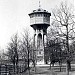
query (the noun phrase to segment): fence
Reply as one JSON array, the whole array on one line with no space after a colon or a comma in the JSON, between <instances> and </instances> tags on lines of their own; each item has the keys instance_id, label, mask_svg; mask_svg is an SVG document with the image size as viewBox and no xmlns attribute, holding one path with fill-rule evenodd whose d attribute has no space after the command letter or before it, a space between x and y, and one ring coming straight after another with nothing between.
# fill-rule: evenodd
<instances>
[{"instance_id":1,"label":"fence","mask_svg":"<svg viewBox=\"0 0 75 75\"><path fill-rule=\"evenodd\" d=\"M7 65L1 64L0 67L0 75L13 75L14 73L14 66L12 65ZM18 73L23 72L27 69L27 66L21 65L19 66L18 67ZM15 73L17 73L17 69L15 69Z\"/></svg>"},{"instance_id":2,"label":"fence","mask_svg":"<svg viewBox=\"0 0 75 75\"><path fill-rule=\"evenodd\" d=\"M0 75L8 75L9 74L8 70L7 65L0 65Z\"/></svg>"}]
</instances>

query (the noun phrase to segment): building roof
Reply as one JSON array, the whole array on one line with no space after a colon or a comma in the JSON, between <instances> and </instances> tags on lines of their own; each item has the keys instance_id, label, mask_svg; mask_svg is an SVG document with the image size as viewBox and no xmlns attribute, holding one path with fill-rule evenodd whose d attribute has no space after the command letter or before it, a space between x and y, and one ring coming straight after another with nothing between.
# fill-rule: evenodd
<instances>
[{"instance_id":1,"label":"building roof","mask_svg":"<svg viewBox=\"0 0 75 75\"><path fill-rule=\"evenodd\" d=\"M49 12L41 8L36 9L38 10L33 10L33 12Z\"/></svg>"},{"instance_id":2,"label":"building roof","mask_svg":"<svg viewBox=\"0 0 75 75\"><path fill-rule=\"evenodd\" d=\"M43 13L50 14L50 15L52 14L47 11L41 8L37 8L39 9L33 10L33 12L28 15L39 13Z\"/></svg>"}]
</instances>

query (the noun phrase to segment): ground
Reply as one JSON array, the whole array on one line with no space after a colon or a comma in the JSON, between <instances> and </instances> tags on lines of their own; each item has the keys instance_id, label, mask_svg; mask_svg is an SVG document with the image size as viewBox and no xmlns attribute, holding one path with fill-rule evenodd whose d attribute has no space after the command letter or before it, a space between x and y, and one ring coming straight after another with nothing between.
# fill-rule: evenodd
<instances>
[{"instance_id":1,"label":"ground","mask_svg":"<svg viewBox=\"0 0 75 75\"><path fill-rule=\"evenodd\" d=\"M52 67L51 71L49 68L49 65L40 65L42 66L38 65L36 66L36 70L35 72L35 68L31 67L30 71L30 75L68 75L65 73L67 72L63 70L64 69L66 69L66 66L64 66L64 68L62 66L62 71L62 72L59 71L59 67L58 66ZM29 71L26 71L26 72L18 74L19 75L29 75ZM71 75L75 75L75 71L72 71L68 74ZM72 70L73 69L75 69L75 68L73 68L75 66L72 66Z\"/></svg>"}]
</instances>

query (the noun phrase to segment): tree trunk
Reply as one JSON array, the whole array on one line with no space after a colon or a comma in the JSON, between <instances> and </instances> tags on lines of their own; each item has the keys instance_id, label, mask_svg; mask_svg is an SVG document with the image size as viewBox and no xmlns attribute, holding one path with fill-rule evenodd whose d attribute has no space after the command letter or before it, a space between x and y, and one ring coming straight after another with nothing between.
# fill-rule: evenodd
<instances>
[{"instance_id":1,"label":"tree trunk","mask_svg":"<svg viewBox=\"0 0 75 75\"><path fill-rule=\"evenodd\" d=\"M69 75L69 71L68 62L66 64L66 69L67 75Z\"/></svg>"},{"instance_id":2,"label":"tree trunk","mask_svg":"<svg viewBox=\"0 0 75 75\"><path fill-rule=\"evenodd\" d=\"M51 61L50 63L50 70L51 68Z\"/></svg>"},{"instance_id":3,"label":"tree trunk","mask_svg":"<svg viewBox=\"0 0 75 75\"><path fill-rule=\"evenodd\" d=\"M14 72L15 75L15 64L13 64Z\"/></svg>"},{"instance_id":4,"label":"tree trunk","mask_svg":"<svg viewBox=\"0 0 75 75\"><path fill-rule=\"evenodd\" d=\"M60 70L61 73L61 68L62 64L63 63L59 62Z\"/></svg>"},{"instance_id":5,"label":"tree trunk","mask_svg":"<svg viewBox=\"0 0 75 75\"><path fill-rule=\"evenodd\" d=\"M67 75L69 75L69 71L71 70L71 64L69 60L67 60L67 70L66 68L67 72Z\"/></svg>"},{"instance_id":6,"label":"tree trunk","mask_svg":"<svg viewBox=\"0 0 75 75\"><path fill-rule=\"evenodd\" d=\"M17 73L18 75L18 64L16 64Z\"/></svg>"}]
</instances>

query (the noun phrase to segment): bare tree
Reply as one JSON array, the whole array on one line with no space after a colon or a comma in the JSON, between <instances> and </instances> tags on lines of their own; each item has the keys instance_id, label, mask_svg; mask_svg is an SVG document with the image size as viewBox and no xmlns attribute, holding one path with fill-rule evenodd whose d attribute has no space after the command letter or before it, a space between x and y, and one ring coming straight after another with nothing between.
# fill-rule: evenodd
<instances>
[{"instance_id":1,"label":"bare tree","mask_svg":"<svg viewBox=\"0 0 75 75\"><path fill-rule=\"evenodd\" d=\"M29 65L30 61L31 57L30 59L31 55L30 57L31 53L31 40L30 33L28 29L25 29L22 35L21 45L21 49L24 59L24 60L28 60L25 62L28 62L28 67L29 73L30 75L30 69Z\"/></svg>"},{"instance_id":2,"label":"bare tree","mask_svg":"<svg viewBox=\"0 0 75 75\"><path fill-rule=\"evenodd\" d=\"M67 4L67 3L62 2L60 6L57 8L53 10L53 17L54 15L52 25L54 25L58 30L58 31L57 35L61 37L63 37L61 38L66 40L66 42L65 46L66 46L65 50L67 50L67 55L66 59L67 65L67 75L69 75L69 71L71 67L69 66L71 66L70 63L72 61L68 60L70 59L70 53L69 44L69 40L73 40L75 37L74 38L75 33L74 29L75 29L74 23L75 24L74 20L74 16L73 12L74 14L72 7L69 7Z\"/></svg>"},{"instance_id":3,"label":"bare tree","mask_svg":"<svg viewBox=\"0 0 75 75\"><path fill-rule=\"evenodd\" d=\"M55 26L54 22L52 22L51 26L48 28L48 34L47 34L47 49L48 49L48 54L47 55L49 56L50 59L50 68L51 68L51 64L54 64L55 63L58 62L60 66L60 71L61 71L61 64L62 64L62 50L63 50L63 47L64 45L63 44L64 44L64 39L62 39L62 37L58 36L58 33L59 33L59 28ZM47 50L46 51L47 51ZM49 55L48 54L49 54Z\"/></svg>"},{"instance_id":4,"label":"bare tree","mask_svg":"<svg viewBox=\"0 0 75 75\"><path fill-rule=\"evenodd\" d=\"M51 63L54 67L54 63L58 62L60 66L60 70L61 72L62 59L62 52L63 48L62 50L63 40L58 37L59 38L56 37L54 38L51 39L51 37L49 41L48 39L47 50L45 51L48 51L47 54L49 56L50 60L50 70L51 68Z\"/></svg>"},{"instance_id":5,"label":"bare tree","mask_svg":"<svg viewBox=\"0 0 75 75\"><path fill-rule=\"evenodd\" d=\"M14 37L11 38L11 43L10 41L7 47L8 51L7 55L11 63L12 62L14 66L14 73L16 68L17 68L17 73L18 71L18 61L19 63L18 58L19 60L18 53L18 35L16 34L15 33Z\"/></svg>"}]
</instances>

